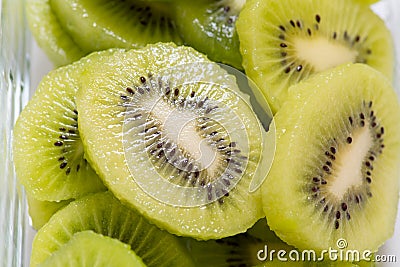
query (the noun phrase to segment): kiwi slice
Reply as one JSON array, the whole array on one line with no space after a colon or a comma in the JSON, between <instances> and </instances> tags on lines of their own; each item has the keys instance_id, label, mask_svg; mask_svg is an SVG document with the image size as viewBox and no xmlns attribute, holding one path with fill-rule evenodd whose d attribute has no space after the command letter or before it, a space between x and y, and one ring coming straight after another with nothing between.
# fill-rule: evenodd
<instances>
[{"instance_id":1,"label":"kiwi slice","mask_svg":"<svg viewBox=\"0 0 400 267\"><path fill-rule=\"evenodd\" d=\"M118 51L111 50L93 54L73 64L56 69L47 74L41 81L33 96L18 118L14 128L13 153L13 158L18 180L25 188L28 193L37 200L46 201L58 201L76 198L88 193L106 190L102 182L86 160L78 128L78 116L75 101L75 96L79 86L79 78L83 69L95 59L100 63L102 59Z\"/></svg>"},{"instance_id":2,"label":"kiwi slice","mask_svg":"<svg viewBox=\"0 0 400 267\"><path fill-rule=\"evenodd\" d=\"M318 74L290 88L288 100L276 114L275 119L277 130L276 152L273 164L267 179L262 188L264 209L269 226L284 241L300 249L311 249L318 251L336 247L338 240L346 240L346 249L362 251L366 250L375 251L393 234L398 202L400 149L400 109L395 92L387 78L374 69L364 64L348 64Z\"/></svg>"},{"instance_id":3,"label":"kiwi slice","mask_svg":"<svg viewBox=\"0 0 400 267\"><path fill-rule=\"evenodd\" d=\"M239 39L236 30L235 24L239 14L246 0L218 0L214 1L206 0L198 1L180 1L175 6L175 17L177 28L185 43L206 54L211 60L227 64L239 69L243 69L242 64L242 58L239 49Z\"/></svg>"},{"instance_id":4,"label":"kiwi slice","mask_svg":"<svg viewBox=\"0 0 400 267\"><path fill-rule=\"evenodd\" d=\"M273 111L276 112L286 99L288 87L308 77L312 74L342 64L351 62L364 63L374 67L392 80L394 63L392 38L383 21L366 5L360 5L353 1L343 0L332 1L328 0L272 0L268 1L256 0L249 0L245 5L236 24L240 42L240 47L243 58L243 66L247 74L260 88L267 97Z\"/></svg>"},{"instance_id":5,"label":"kiwi slice","mask_svg":"<svg viewBox=\"0 0 400 267\"><path fill-rule=\"evenodd\" d=\"M192 256L196 266L223 267L243 267L252 266L277 267L281 266L328 267L343 267L374 266L374 263L369 264L365 261L356 261L352 262L335 259L333 255L331 260L327 255L311 254L307 251L300 251L284 242L275 236L273 232L267 226L263 231L272 238L262 239L252 236L248 232L231 237L215 240L199 241L189 238L182 239ZM254 229L252 227L249 231Z\"/></svg>"},{"instance_id":6,"label":"kiwi slice","mask_svg":"<svg viewBox=\"0 0 400 267\"><path fill-rule=\"evenodd\" d=\"M124 243L130 245L132 250L140 257L147 266L193 266L192 260L186 249L178 240L178 238L165 231L160 230L137 213L122 204L109 192L100 192L83 197L73 202L53 215L49 222L38 231L33 241L31 259L30 263L32 267L37 266L44 262L54 253L59 250L62 250L64 245L70 241L76 233L89 230L102 235L117 239Z\"/></svg>"},{"instance_id":7,"label":"kiwi slice","mask_svg":"<svg viewBox=\"0 0 400 267\"><path fill-rule=\"evenodd\" d=\"M174 22L171 17L170 11L170 4L164 3L129 0L125 1L115 0L50 0L50 4L60 23L64 29L71 37L83 50L88 52L101 50L114 47L129 48L137 48L145 46L148 43L154 43L164 41L171 41L177 43L181 43L180 38L176 31Z\"/></svg>"},{"instance_id":8,"label":"kiwi slice","mask_svg":"<svg viewBox=\"0 0 400 267\"><path fill-rule=\"evenodd\" d=\"M235 81L235 77L190 47L178 46L171 43L159 43L140 50L131 50L121 57L117 56L102 65L93 65L86 70L77 98L81 134L89 161L102 178L109 189L121 200L131 205L161 228L178 235L190 236L200 239L220 238L246 231L263 215L259 189L250 190L250 184L253 178L264 178L269 168L272 150L267 149L266 133L251 108L248 97L240 92ZM246 209L246 216L241 215Z\"/></svg>"},{"instance_id":9,"label":"kiwi slice","mask_svg":"<svg viewBox=\"0 0 400 267\"><path fill-rule=\"evenodd\" d=\"M264 249L265 243L259 239L245 233L244 233L222 239L203 241L199 241L189 238L184 238L182 239L192 256L196 266L224 267L254 266L263 263L257 259L257 251Z\"/></svg>"},{"instance_id":10,"label":"kiwi slice","mask_svg":"<svg viewBox=\"0 0 400 267\"><path fill-rule=\"evenodd\" d=\"M49 3L50 0L26 0L26 13L29 27L37 43L50 59L54 65L59 66L68 64L79 59L85 55L85 53L71 38L64 30L61 26Z\"/></svg>"},{"instance_id":11,"label":"kiwi slice","mask_svg":"<svg viewBox=\"0 0 400 267\"><path fill-rule=\"evenodd\" d=\"M52 215L62 208L64 207L72 201L72 199L68 200L58 201L59 202L53 201L41 201L36 199L28 194L27 195L28 212L31 220L31 224L34 229L39 230L44 224L48 222Z\"/></svg>"},{"instance_id":12,"label":"kiwi slice","mask_svg":"<svg viewBox=\"0 0 400 267\"><path fill-rule=\"evenodd\" d=\"M130 248L131 247L115 238L111 238L89 230L80 232L74 234L68 242L62 246L43 262L40 266L45 267L47 266L52 267L56 266L61 267L66 266L76 267L83 266L99 267L104 266L113 267L146 267L141 258L136 255Z\"/></svg>"}]
</instances>

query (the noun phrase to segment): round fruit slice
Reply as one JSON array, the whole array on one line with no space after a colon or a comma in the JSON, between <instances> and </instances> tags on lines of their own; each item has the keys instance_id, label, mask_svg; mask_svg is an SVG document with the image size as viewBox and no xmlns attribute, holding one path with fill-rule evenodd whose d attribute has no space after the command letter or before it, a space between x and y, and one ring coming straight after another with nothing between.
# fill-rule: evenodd
<instances>
[{"instance_id":1,"label":"round fruit slice","mask_svg":"<svg viewBox=\"0 0 400 267\"><path fill-rule=\"evenodd\" d=\"M35 267L46 261L52 254L62 250L67 246L69 241L73 242L74 235L79 232L90 230L96 233L113 238L115 238L131 246L131 248L143 261L148 266L193 266L192 260L185 247L180 242L177 237L159 229L132 210L123 205L109 192L102 192L86 196L73 202L55 214L44 227L41 228L36 235L33 242L30 266Z\"/></svg>"},{"instance_id":2,"label":"round fruit slice","mask_svg":"<svg viewBox=\"0 0 400 267\"><path fill-rule=\"evenodd\" d=\"M275 116L277 131L276 153L271 171L262 188L264 208L268 224L282 240L300 249L311 249L318 251L334 248L363 251L365 250L376 251L393 233L397 209L399 192L400 132L400 107L395 93L389 81L379 72L364 64L349 64L319 74L290 88L290 97Z\"/></svg>"},{"instance_id":3,"label":"round fruit slice","mask_svg":"<svg viewBox=\"0 0 400 267\"><path fill-rule=\"evenodd\" d=\"M130 204L160 227L178 235L190 236L201 239L219 238L243 232L255 223L262 215L260 192L250 185L252 180L264 178L270 166L272 149L268 150L266 145L274 145L266 141L266 133L252 110L247 97L238 90L234 77L193 49L186 47L159 43L140 50L133 50L120 57L115 57L105 64L93 66L85 72L77 98L81 134L89 160L109 188L119 199Z\"/></svg>"},{"instance_id":4,"label":"round fruit slice","mask_svg":"<svg viewBox=\"0 0 400 267\"><path fill-rule=\"evenodd\" d=\"M77 60L84 56L86 54L71 38L64 30L61 26L57 18L49 4L50 0L26 0L26 13L29 27L36 41L53 63L57 66L65 65Z\"/></svg>"},{"instance_id":5,"label":"round fruit slice","mask_svg":"<svg viewBox=\"0 0 400 267\"><path fill-rule=\"evenodd\" d=\"M146 267L141 258L139 257L131 250L129 245L123 243L117 239L101 235L89 230L75 233L70 240L43 262L40 266L45 267L56 267L77 267L82 266L101 267L105 266L112 267Z\"/></svg>"},{"instance_id":6,"label":"round fruit slice","mask_svg":"<svg viewBox=\"0 0 400 267\"><path fill-rule=\"evenodd\" d=\"M354 62L365 63L377 69L391 79L393 75L394 62L392 38L383 21L375 14L371 10L368 5L360 5L354 1L342 0L335 1L327 0L272 0L268 1L258 0L251 0L246 3L236 24L240 42L240 47L243 58L243 66L248 76L257 84L267 97L273 111L276 112L286 99L288 87L308 77L312 74L346 63Z\"/></svg>"},{"instance_id":7,"label":"round fruit slice","mask_svg":"<svg viewBox=\"0 0 400 267\"><path fill-rule=\"evenodd\" d=\"M246 0L221 0L213 1L205 0L195 1L180 1L175 6L175 17L177 28L185 43L193 47L197 50L207 55L211 60L227 64L239 69L243 69L242 64L242 58L239 49L239 40L236 30L235 23Z\"/></svg>"},{"instance_id":8,"label":"round fruit slice","mask_svg":"<svg viewBox=\"0 0 400 267\"><path fill-rule=\"evenodd\" d=\"M64 30L69 34L76 44L84 50L89 52L94 51L117 47L124 48L139 48L144 46L149 43L164 42L170 42L181 43L180 37L176 31L174 22L171 17L169 3L164 3L127 0L128 1L114 0L51 0L50 4Z\"/></svg>"},{"instance_id":9,"label":"round fruit slice","mask_svg":"<svg viewBox=\"0 0 400 267\"><path fill-rule=\"evenodd\" d=\"M85 159L83 148L78 129L78 116L75 101L75 96L78 89L79 78L83 69L95 59L99 62L116 51L112 50L93 54L75 63L52 71L43 78L33 96L18 118L14 128L13 157L17 176L19 181L31 196L38 200L47 201L57 201L80 197L87 193L96 192L105 189L104 185Z\"/></svg>"}]
</instances>

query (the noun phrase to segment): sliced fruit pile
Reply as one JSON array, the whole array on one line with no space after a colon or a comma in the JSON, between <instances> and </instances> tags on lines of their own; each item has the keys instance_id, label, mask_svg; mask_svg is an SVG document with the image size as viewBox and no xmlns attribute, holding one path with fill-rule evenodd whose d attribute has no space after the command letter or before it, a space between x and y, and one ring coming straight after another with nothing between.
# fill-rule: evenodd
<instances>
[{"instance_id":1,"label":"sliced fruit pile","mask_svg":"<svg viewBox=\"0 0 400 267\"><path fill-rule=\"evenodd\" d=\"M131 49L143 47L147 44L159 42L173 42L177 44L187 44L206 54L213 60L231 65L237 68L241 68L241 56L239 50L239 42L235 27L235 23L245 0L222 0L214 1L206 0L196 1L195 7L192 2L180 1L110 0L27 0L27 7L28 21L38 43L57 66L70 63L91 52L115 47Z\"/></svg>"},{"instance_id":2,"label":"sliced fruit pile","mask_svg":"<svg viewBox=\"0 0 400 267\"><path fill-rule=\"evenodd\" d=\"M37 230L32 249L31 266L282 266L375 266L365 258L355 258L354 251L375 253L393 233L399 196L400 130L400 105L391 81L394 67L392 38L384 23L369 7L374 1L352 0L202 0L192 4L186 1L82 0L28 0L27 9L33 35L55 65L61 65L43 78L31 100L20 115L14 129L13 155L18 181L25 187L33 227ZM334 248L354 258L332 259L325 251ZM234 67L222 66L216 62L226 63ZM242 71L249 77L242 81Z\"/></svg>"}]
</instances>

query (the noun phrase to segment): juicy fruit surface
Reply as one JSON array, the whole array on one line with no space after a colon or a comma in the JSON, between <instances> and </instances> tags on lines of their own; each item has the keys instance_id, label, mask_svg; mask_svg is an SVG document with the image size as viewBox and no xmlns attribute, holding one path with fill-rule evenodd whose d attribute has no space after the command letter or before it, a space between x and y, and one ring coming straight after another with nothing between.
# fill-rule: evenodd
<instances>
[{"instance_id":1,"label":"juicy fruit surface","mask_svg":"<svg viewBox=\"0 0 400 267\"><path fill-rule=\"evenodd\" d=\"M146 266L138 256L130 249L129 245L125 244L114 238L112 238L98 234L92 231L83 231L73 235L71 239L57 251L50 256L47 260L43 262L40 266L58 267L67 266L75 267L84 266L100 267L104 266L127 267L144 267Z\"/></svg>"},{"instance_id":2,"label":"juicy fruit surface","mask_svg":"<svg viewBox=\"0 0 400 267\"><path fill-rule=\"evenodd\" d=\"M114 52L106 51L93 54L78 62L52 71L43 78L32 98L19 116L14 128L13 157L17 176L19 181L31 196L39 200L57 201L75 198L88 193L105 190L104 184L86 161L78 129L78 116L75 101L75 96L78 89L78 79L83 68L93 60L100 62L103 57Z\"/></svg>"},{"instance_id":3,"label":"juicy fruit surface","mask_svg":"<svg viewBox=\"0 0 400 267\"><path fill-rule=\"evenodd\" d=\"M52 215L72 201L73 200L66 200L57 202L47 201L40 201L29 195L27 195L27 201L29 214L32 224L32 225L35 230L39 230L52 216Z\"/></svg>"},{"instance_id":4,"label":"juicy fruit surface","mask_svg":"<svg viewBox=\"0 0 400 267\"><path fill-rule=\"evenodd\" d=\"M87 196L73 202L55 214L45 226L40 229L34 238L30 266L37 266L42 263L53 253L60 249L73 238L74 234L80 232L90 230L102 235L117 239L131 246L131 248L143 261L148 266L181 266L192 266L191 258L175 236L171 235L149 223L141 216L132 210L123 205L109 192L103 192Z\"/></svg>"},{"instance_id":5,"label":"juicy fruit surface","mask_svg":"<svg viewBox=\"0 0 400 267\"><path fill-rule=\"evenodd\" d=\"M68 34L66 34L49 4L50 0L28 0L26 4L26 9L28 24L32 33L34 36L37 43L41 47L52 62L57 66L62 66L77 60L85 55L84 51L79 47L75 43Z\"/></svg>"},{"instance_id":6,"label":"juicy fruit surface","mask_svg":"<svg viewBox=\"0 0 400 267\"><path fill-rule=\"evenodd\" d=\"M277 139L275 159L269 175L262 188L264 208L269 225L284 241L301 249L314 249L319 251L331 247L336 247L336 242L340 239L345 239L347 243L346 249L368 250L375 251L392 235L394 226L398 200L398 169L400 141L400 110L394 90L384 76L366 65L356 64L343 66L317 75L291 88L289 99L276 114ZM290 156L290 166L285 163Z\"/></svg>"},{"instance_id":7,"label":"juicy fruit surface","mask_svg":"<svg viewBox=\"0 0 400 267\"><path fill-rule=\"evenodd\" d=\"M76 44L87 52L96 51L115 47L126 48L137 48L142 47L149 43L172 41L177 43L181 42L169 13L169 8L168 4L158 3L151 3L139 1L97 0L51 0L50 4L59 21L65 32L69 34Z\"/></svg>"},{"instance_id":8,"label":"juicy fruit surface","mask_svg":"<svg viewBox=\"0 0 400 267\"><path fill-rule=\"evenodd\" d=\"M194 2L188 1L182 1L175 5L175 19L177 23L177 28L185 43L192 46L197 50L206 54L211 60L227 64L242 70L242 60L239 48L239 41L236 30L235 23L242 7L244 1L224 0L213 1L203 0Z\"/></svg>"},{"instance_id":9,"label":"juicy fruit surface","mask_svg":"<svg viewBox=\"0 0 400 267\"><path fill-rule=\"evenodd\" d=\"M313 0L300 1L296 0L282 1L275 0L269 1L251 0L246 3L236 24L240 42L240 47L243 58L243 66L247 74L261 89L268 99L275 113L286 99L288 87L308 77L312 74L344 63L353 62L365 63L379 70L391 79L393 75L393 48L391 36L383 21L365 5L356 4L352 1L343 0L335 1L325 0L321 1ZM286 9L289 5L292 9Z\"/></svg>"},{"instance_id":10,"label":"juicy fruit surface","mask_svg":"<svg viewBox=\"0 0 400 267\"><path fill-rule=\"evenodd\" d=\"M262 215L260 192L249 193L249 185L252 178L258 174L259 167L264 165L264 137L259 124L246 101L230 89L235 85L234 80L215 64L210 64L207 72L197 68L173 72L173 76L164 75L171 80L171 85L161 86L157 76L167 70L185 63L210 63L204 56L187 47L178 47L172 44L150 45L144 49L127 53L124 58L114 58L106 64L95 66L87 71L84 80L84 85L79 92L77 100L79 113L80 129L90 161L110 189L117 197L133 206L158 226L178 235L190 236L201 239L217 238L243 232L257 221ZM190 108L196 108L207 115L222 114L212 111L215 106L229 115L232 111L242 119L243 126L235 130L231 142L220 148L224 154L214 154L221 160L221 167L229 166L231 171L228 178L242 177L235 186L230 180L221 177L222 185L234 187L229 193L223 188L214 190L209 179L213 179L212 173L208 176L207 170L197 171L195 164L188 164L192 157L175 158L175 155L186 155L176 148L174 141L161 142L157 120L154 125L150 116L156 116L162 121L169 109L178 111L163 125L173 137L173 128L181 129L175 117L181 118L182 114L191 114ZM193 154L197 154L196 132L186 138L184 129L181 140ZM206 142L222 141L226 131L214 132L221 129L214 125ZM197 83L174 87L174 81L179 86L185 80L191 82L193 77L197 79L210 79L213 83L211 91L209 83ZM195 192L204 192L205 204L195 205L190 202L198 197ZM155 104L144 104L153 99L151 92L162 92ZM214 161L208 168L219 174L222 169ZM148 122L139 127L135 123L147 118ZM227 127L236 127L237 122L229 119L230 123ZM148 105L152 107L150 115L145 114ZM171 202L163 196L178 198ZM217 195L218 201L206 202ZM147 185L155 194L150 194L146 189ZM231 162L223 159L231 154ZM247 162L245 166L238 164L240 160ZM237 135L245 130L247 136ZM181 167L177 167L174 159L178 160ZM215 87L218 83L229 87ZM218 107L210 104L218 100ZM182 128L190 130L190 123ZM206 119L204 131L208 128ZM243 210L246 210L246 216L242 216ZM204 152L210 151L206 145ZM175 103L184 103L181 107ZM136 103L140 103L136 110Z\"/></svg>"}]
</instances>

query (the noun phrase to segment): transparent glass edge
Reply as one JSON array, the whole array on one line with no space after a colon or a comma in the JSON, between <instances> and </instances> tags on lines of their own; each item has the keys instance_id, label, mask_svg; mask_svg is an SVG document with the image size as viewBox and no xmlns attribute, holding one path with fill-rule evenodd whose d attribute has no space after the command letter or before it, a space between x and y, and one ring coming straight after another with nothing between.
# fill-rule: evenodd
<instances>
[{"instance_id":1,"label":"transparent glass edge","mask_svg":"<svg viewBox=\"0 0 400 267\"><path fill-rule=\"evenodd\" d=\"M1 78L0 83L0 115L1 119L0 128L0 262L1 266L25 266L27 256L25 252L25 234L27 222L26 201L23 189L17 182L13 165L12 156L12 130L17 117L29 98L29 56L27 46L30 36L27 30L25 17L24 0L0 0L1 22L0 31L0 45L1 49L0 56L0 74Z\"/></svg>"}]
</instances>

